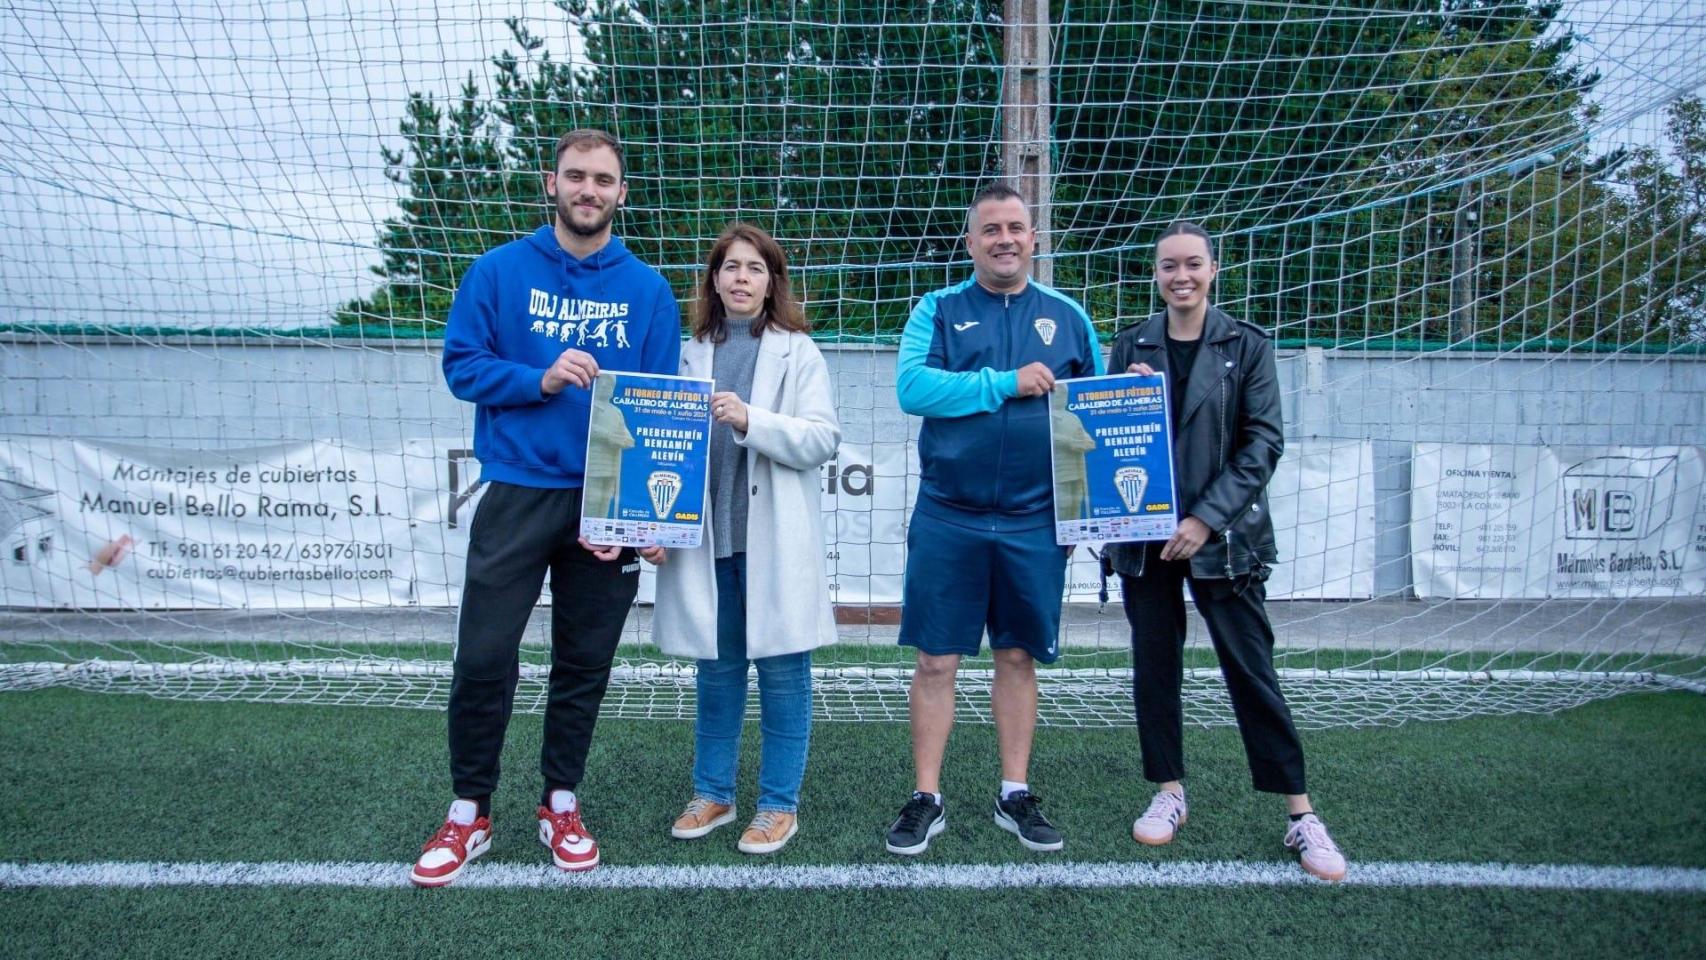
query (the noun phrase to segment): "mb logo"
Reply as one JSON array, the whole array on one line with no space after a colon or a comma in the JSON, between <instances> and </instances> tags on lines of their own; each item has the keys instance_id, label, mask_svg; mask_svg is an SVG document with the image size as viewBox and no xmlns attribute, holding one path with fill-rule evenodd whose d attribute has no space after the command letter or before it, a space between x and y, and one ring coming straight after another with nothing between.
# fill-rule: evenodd
<instances>
[{"instance_id":1,"label":"mb logo","mask_svg":"<svg viewBox=\"0 0 1706 960\"><path fill-rule=\"evenodd\" d=\"M1635 529L1637 501L1632 493L1620 490L1600 490L1589 486L1571 491L1570 518L1577 537L1607 536L1629 533Z\"/></svg>"},{"instance_id":2,"label":"mb logo","mask_svg":"<svg viewBox=\"0 0 1706 960\"><path fill-rule=\"evenodd\" d=\"M1562 491L1566 538L1581 540L1637 540L1657 533L1669 522L1677 479L1676 455L1644 458L1613 456L1595 458L1575 464L1563 472Z\"/></svg>"}]
</instances>

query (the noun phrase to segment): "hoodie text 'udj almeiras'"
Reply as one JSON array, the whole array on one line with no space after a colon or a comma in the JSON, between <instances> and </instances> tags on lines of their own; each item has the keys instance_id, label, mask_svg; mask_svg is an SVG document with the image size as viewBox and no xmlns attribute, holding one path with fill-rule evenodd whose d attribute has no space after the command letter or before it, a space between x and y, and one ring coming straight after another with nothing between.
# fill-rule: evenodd
<instances>
[{"instance_id":1,"label":"hoodie text 'udj almeiras'","mask_svg":"<svg viewBox=\"0 0 1706 960\"><path fill-rule=\"evenodd\" d=\"M468 270L454 298L445 335L443 371L454 396L476 404L475 449L483 479L539 488L576 488L583 483L591 391L570 385L551 397L541 393L542 376L564 350L577 349L593 355L600 369L675 375L679 370L681 311L668 284L658 272L635 258L615 235L600 251L582 260L563 250L549 224L530 235L484 253Z\"/></svg>"}]
</instances>

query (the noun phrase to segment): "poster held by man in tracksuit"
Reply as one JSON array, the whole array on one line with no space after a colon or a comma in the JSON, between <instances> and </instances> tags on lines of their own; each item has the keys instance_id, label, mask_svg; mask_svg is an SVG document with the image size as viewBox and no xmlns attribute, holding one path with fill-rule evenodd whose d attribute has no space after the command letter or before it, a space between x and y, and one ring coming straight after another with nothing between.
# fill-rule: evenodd
<instances>
[{"instance_id":1,"label":"poster held by man in tracksuit","mask_svg":"<svg viewBox=\"0 0 1706 960\"><path fill-rule=\"evenodd\" d=\"M1059 381L1051 395L1050 437L1056 512L1056 540L1062 545L1124 541L1166 540L1174 534L1179 520L1173 482L1168 390L1164 377L1120 374L1101 377Z\"/></svg>"}]
</instances>

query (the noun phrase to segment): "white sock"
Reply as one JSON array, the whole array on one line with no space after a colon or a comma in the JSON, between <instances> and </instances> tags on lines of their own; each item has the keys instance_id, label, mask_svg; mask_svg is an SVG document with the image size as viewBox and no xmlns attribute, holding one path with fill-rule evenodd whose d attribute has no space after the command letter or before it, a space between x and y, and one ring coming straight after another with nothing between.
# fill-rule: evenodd
<instances>
[{"instance_id":1,"label":"white sock","mask_svg":"<svg viewBox=\"0 0 1706 960\"><path fill-rule=\"evenodd\" d=\"M576 797L573 791L562 789L556 789L551 792L549 805L553 813L561 814L575 810L577 802Z\"/></svg>"},{"instance_id":2,"label":"white sock","mask_svg":"<svg viewBox=\"0 0 1706 960\"><path fill-rule=\"evenodd\" d=\"M448 818L451 822L465 826L472 825L477 818L478 806L473 800L456 799L450 807Z\"/></svg>"},{"instance_id":3,"label":"white sock","mask_svg":"<svg viewBox=\"0 0 1706 960\"><path fill-rule=\"evenodd\" d=\"M1009 781L1005 779L1001 781L1001 791L1000 796L1002 800L1009 799L1013 793L1021 791L1028 791L1028 784L1024 782L1019 782Z\"/></svg>"},{"instance_id":4,"label":"white sock","mask_svg":"<svg viewBox=\"0 0 1706 960\"><path fill-rule=\"evenodd\" d=\"M923 793L932 797L935 803L939 806L943 804L943 794L940 792L934 792L916 791L919 793Z\"/></svg>"}]
</instances>

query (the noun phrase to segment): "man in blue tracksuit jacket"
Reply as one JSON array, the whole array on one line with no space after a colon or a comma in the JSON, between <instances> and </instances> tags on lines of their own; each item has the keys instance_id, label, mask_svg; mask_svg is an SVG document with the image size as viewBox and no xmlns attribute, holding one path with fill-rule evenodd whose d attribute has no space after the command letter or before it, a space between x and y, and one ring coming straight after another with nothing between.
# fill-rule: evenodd
<instances>
[{"instance_id":1,"label":"man in blue tracksuit jacket","mask_svg":"<svg viewBox=\"0 0 1706 960\"><path fill-rule=\"evenodd\" d=\"M900 643L918 649L909 703L917 788L888 833L887 850L908 855L922 853L946 824L939 773L954 714L954 679L961 656L977 654L987 627L996 667L992 697L1001 757L1002 783L993 818L1031 850L1059 850L1064 842L1028 789L1027 770L1037 711L1035 663L1055 661L1067 551L1055 543L1047 395L1057 379L1100 375L1105 370L1094 328L1082 306L1029 278L1036 231L1019 193L1001 184L980 191L969 210L966 242L974 263L974 278L922 297L905 326L897 364L897 388L901 409L924 418L919 443L922 486L910 521Z\"/></svg>"},{"instance_id":2,"label":"man in blue tracksuit jacket","mask_svg":"<svg viewBox=\"0 0 1706 960\"><path fill-rule=\"evenodd\" d=\"M448 712L451 778L455 798L445 822L424 848L410 875L422 887L448 884L491 843L490 801L519 671L518 647L548 570L552 573L552 658L541 762L545 790L538 810L539 836L562 870L590 870L600 859L575 797L617 643L638 587L639 567L634 551L587 546L578 536L593 380L601 369L674 375L679 369L680 313L667 281L629 253L610 226L627 193L620 143L603 131L579 130L563 135L544 183L555 212L554 223L484 254L470 267L456 294L445 334L443 370L455 396L475 404L475 450L486 489L473 517Z\"/></svg>"}]
</instances>

